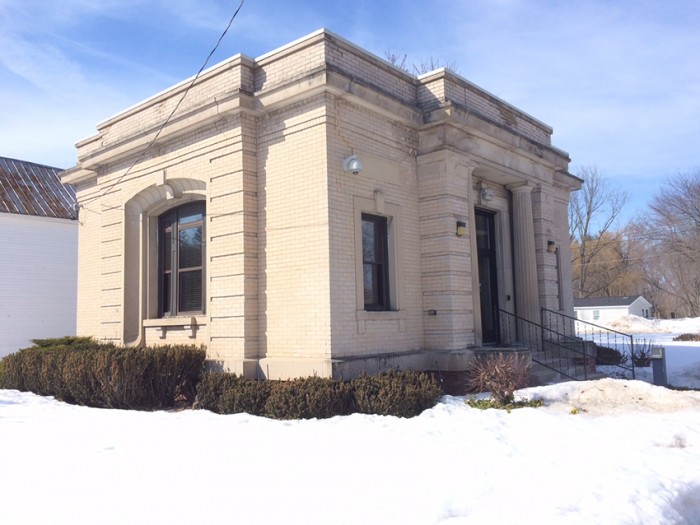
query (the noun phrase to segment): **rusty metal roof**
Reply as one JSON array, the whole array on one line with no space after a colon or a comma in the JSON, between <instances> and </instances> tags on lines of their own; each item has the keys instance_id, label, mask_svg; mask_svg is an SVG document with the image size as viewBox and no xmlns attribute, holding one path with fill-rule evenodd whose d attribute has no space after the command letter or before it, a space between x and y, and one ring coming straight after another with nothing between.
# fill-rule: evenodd
<instances>
[{"instance_id":1,"label":"rusty metal roof","mask_svg":"<svg viewBox=\"0 0 700 525\"><path fill-rule=\"evenodd\" d=\"M74 188L61 183L59 175L63 170L30 162L0 157L0 213L9 213L68 219L76 219L75 207L76 201Z\"/></svg>"}]
</instances>

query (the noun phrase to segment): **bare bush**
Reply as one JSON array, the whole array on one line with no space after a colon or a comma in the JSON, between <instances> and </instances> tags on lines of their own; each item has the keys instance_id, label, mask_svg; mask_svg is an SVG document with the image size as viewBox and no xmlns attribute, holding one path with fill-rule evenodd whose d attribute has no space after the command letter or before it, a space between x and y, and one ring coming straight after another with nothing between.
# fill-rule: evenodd
<instances>
[{"instance_id":1,"label":"bare bush","mask_svg":"<svg viewBox=\"0 0 700 525\"><path fill-rule=\"evenodd\" d=\"M481 392L488 391L498 405L503 406L513 402L515 390L527 386L529 377L529 359L524 355L501 352L485 356L477 357L469 372L468 387L472 390Z\"/></svg>"}]
</instances>

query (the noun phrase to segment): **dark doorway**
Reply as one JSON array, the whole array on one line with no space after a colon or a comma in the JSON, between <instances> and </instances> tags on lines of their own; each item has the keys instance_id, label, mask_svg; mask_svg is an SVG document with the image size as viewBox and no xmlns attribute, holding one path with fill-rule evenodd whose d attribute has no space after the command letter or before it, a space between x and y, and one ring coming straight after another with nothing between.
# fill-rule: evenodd
<instances>
[{"instance_id":1,"label":"dark doorway","mask_svg":"<svg viewBox=\"0 0 700 525\"><path fill-rule=\"evenodd\" d=\"M481 315L482 342L486 344L491 343L496 343L498 339L497 312L498 304L498 291L495 230L495 214L481 210L475 210L475 217L477 252L479 280Z\"/></svg>"}]
</instances>

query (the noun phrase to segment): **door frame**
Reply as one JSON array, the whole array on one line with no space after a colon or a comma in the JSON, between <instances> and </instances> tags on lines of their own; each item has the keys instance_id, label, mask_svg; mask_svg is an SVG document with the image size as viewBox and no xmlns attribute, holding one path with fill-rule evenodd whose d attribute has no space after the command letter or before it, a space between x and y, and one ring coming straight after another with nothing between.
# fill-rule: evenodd
<instances>
[{"instance_id":1,"label":"door frame","mask_svg":"<svg viewBox=\"0 0 700 525\"><path fill-rule=\"evenodd\" d=\"M475 235L476 255L479 290L480 326L482 344L496 344L499 340L497 311L500 296L499 289L500 281L498 260L499 256L497 232L497 211L474 207L475 225ZM488 245L486 249L482 248L478 238L477 225L478 218L486 218L486 224ZM489 282L485 297L482 279L484 275L484 257L487 257L488 271L487 278Z\"/></svg>"}]
</instances>

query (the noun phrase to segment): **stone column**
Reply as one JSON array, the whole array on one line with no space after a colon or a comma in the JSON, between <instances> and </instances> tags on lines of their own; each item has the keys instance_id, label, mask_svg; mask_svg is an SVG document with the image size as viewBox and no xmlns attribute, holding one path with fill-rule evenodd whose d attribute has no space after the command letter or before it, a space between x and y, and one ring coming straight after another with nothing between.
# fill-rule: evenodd
<instances>
[{"instance_id":1,"label":"stone column","mask_svg":"<svg viewBox=\"0 0 700 525\"><path fill-rule=\"evenodd\" d=\"M519 317L540 324L539 300L533 214L531 191L533 187L529 182L519 184L507 186L513 196L514 271L516 304L516 313Z\"/></svg>"}]
</instances>

